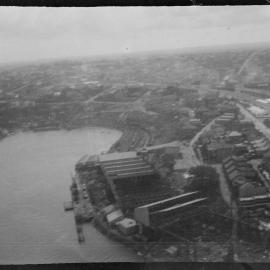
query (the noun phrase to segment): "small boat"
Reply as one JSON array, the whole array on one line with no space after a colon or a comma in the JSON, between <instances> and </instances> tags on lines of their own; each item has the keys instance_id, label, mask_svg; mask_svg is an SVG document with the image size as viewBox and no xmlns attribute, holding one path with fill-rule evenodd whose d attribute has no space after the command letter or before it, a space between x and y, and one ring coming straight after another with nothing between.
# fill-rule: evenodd
<instances>
[{"instance_id":1,"label":"small boat","mask_svg":"<svg viewBox=\"0 0 270 270\"><path fill-rule=\"evenodd\" d=\"M64 202L64 209L65 211L69 211L73 210L73 202L71 201L67 201L69 202Z\"/></svg>"}]
</instances>

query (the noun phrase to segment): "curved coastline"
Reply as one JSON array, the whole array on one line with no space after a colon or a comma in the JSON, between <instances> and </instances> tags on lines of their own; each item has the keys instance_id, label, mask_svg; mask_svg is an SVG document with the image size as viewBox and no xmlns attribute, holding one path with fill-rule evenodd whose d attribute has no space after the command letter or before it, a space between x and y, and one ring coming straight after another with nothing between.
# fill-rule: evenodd
<instances>
[{"instance_id":1,"label":"curved coastline","mask_svg":"<svg viewBox=\"0 0 270 270\"><path fill-rule=\"evenodd\" d=\"M85 153L97 154L101 151L107 151L115 141L120 138L121 133L104 128L84 129L86 130L35 132L20 132L1 141L1 169L2 173L1 184L1 227L3 231L1 238L2 247L0 258L1 263L42 263L46 260L52 263L67 262L127 260L135 261L135 256L120 245L114 249L114 243L106 237L101 235L93 226L87 224L84 229L87 240L86 245L78 245L73 215L63 211L63 202L71 199L68 187L70 180L70 173L73 169L76 161ZM33 248L41 242L47 243L38 249ZM97 247L92 241L100 243ZM101 256L103 250L106 254Z\"/></svg>"}]
</instances>

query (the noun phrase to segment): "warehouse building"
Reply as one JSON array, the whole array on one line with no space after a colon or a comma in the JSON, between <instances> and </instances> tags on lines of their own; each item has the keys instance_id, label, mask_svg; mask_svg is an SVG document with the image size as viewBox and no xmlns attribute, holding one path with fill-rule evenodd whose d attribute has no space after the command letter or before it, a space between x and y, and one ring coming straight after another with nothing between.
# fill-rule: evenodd
<instances>
[{"instance_id":1,"label":"warehouse building","mask_svg":"<svg viewBox=\"0 0 270 270\"><path fill-rule=\"evenodd\" d=\"M117 152L98 155L89 157L85 157L80 160L81 165L77 164L77 167L83 166L89 168L88 171L95 170L101 175L103 176L113 195L112 203L117 202L121 209L125 211L133 212L135 207L171 197L180 193L172 189L168 184L161 180L160 176L148 162L143 157L143 156L134 151L129 152Z\"/></svg>"},{"instance_id":2,"label":"warehouse building","mask_svg":"<svg viewBox=\"0 0 270 270\"><path fill-rule=\"evenodd\" d=\"M198 191L186 193L163 200L152 203L135 208L134 216L135 220L136 220L145 226L154 227L158 227L166 225L171 222L174 222L180 218L185 216L188 213L193 215L198 213L198 211L202 211L202 208L206 205L207 199L206 197L202 197Z\"/></svg>"}]
</instances>

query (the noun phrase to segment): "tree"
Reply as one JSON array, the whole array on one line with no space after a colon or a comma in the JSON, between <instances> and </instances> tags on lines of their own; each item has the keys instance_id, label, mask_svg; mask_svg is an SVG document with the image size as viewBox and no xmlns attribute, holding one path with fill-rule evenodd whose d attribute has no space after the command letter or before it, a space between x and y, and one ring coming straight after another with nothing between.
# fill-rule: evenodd
<instances>
[{"instance_id":1,"label":"tree","mask_svg":"<svg viewBox=\"0 0 270 270\"><path fill-rule=\"evenodd\" d=\"M173 168L175 164L175 159L174 155L166 153L163 153L161 156L161 160L163 165L167 168L171 170L173 170Z\"/></svg>"},{"instance_id":2,"label":"tree","mask_svg":"<svg viewBox=\"0 0 270 270\"><path fill-rule=\"evenodd\" d=\"M217 196L219 189L219 176L214 168L208 166L204 166L200 165L195 167L190 168L190 174L194 175L190 183L186 186L185 190L188 191L200 191L204 194L210 197L214 198Z\"/></svg>"}]
</instances>

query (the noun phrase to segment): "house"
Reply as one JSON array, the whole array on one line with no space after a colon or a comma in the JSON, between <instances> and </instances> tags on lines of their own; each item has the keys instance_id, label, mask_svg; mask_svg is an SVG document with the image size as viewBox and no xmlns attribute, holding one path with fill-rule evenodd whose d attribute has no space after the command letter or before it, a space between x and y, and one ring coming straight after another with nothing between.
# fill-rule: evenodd
<instances>
[{"instance_id":1,"label":"house","mask_svg":"<svg viewBox=\"0 0 270 270\"><path fill-rule=\"evenodd\" d=\"M264 169L268 172L270 172L270 151L266 152L263 156L263 159L262 164Z\"/></svg>"},{"instance_id":2,"label":"house","mask_svg":"<svg viewBox=\"0 0 270 270\"><path fill-rule=\"evenodd\" d=\"M207 159L211 161L220 162L225 158L231 155L232 154L233 146L224 142L224 141L219 142L215 141L212 141L210 144L206 145L206 153Z\"/></svg>"},{"instance_id":3,"label":"house","mask_svg":"<svg viewBox=\"0 0 270 270\"><path fill-rule=\"evenodd\" d=\"M111 204L109 205L108 205L101 210L101 213L105 215L106 216L110 214L111 213L116 210L116 209L115 205Z\"/></svg>"},{"instance_id":4,"label":"house","mask_svg":"<svg viewBox=\"0 0 270 270\"><path fill-rule=\"evenodd\" d=\"M245 162L238 161L232 157L227 157L229 158L224 159L222 163L225 176L227 177L227 180L233 184L242 185L249 182L253 180L258 176L256 171L253 169L252 165Z\"/></svg>"},{"instance_id":5,"label":"house","mask_svg":"<svg viewBox=\"0 0 270 270\"><path fill-rule=\"evenodd\" d=\"M250 183L246 183L241 186L240 185L239 192L240 198L243 198L257 196L264 195L268 194L268 191L266 187L257 187L253 185Z\"/></svg>"},{"instance_id":6,"label":"house","mask_svg":"<svg viewBox=\"0 0 270 270\"><path fill-rule=\"evenodd\" d=\"M264 159L264 161L268 161L270 164L270 151L269 151L265 153L263 157Z\"/></svg>"},{"instance_id":7,"label":"house","mask_svg":"<svg viewBox=\"0 0 270 270\"><path fill-rule=\"evenodd\" d=\"M116 210L112 212L106 216L107 221L109 225L111 225L115 224L123 219L124 219L124 218L123 214L121 210Z\"/></svg>"},{"instance_id":8,"label":"house","mask_svg":"<svg viewBox=\"0 0 270 270\"><path fill-rule=\"evenodd\" d=\"M235 118L235 114L233 113L226 113L216 119L215 122L216 124L220 124L225 126L230 125L231 125Z\"/></svg>"},{"instance_id":9,"label":"house","mask_svg":"<svg viewBox=\"0 0 270 270\"><path fill-rule=\"evenodd\" d=\"M239 171L235 170L227 174L227 179L233 184L241 185L247 182L247 180Z\"/></svg>"},{"instance_id":10,"label":"house","mask_svg":"<svg viewBox=\"0 0 270 270\"><path fill-rule=\"evenodd\" d=\"M232 143L239 143L243 140L243 136L240 132L236 131L231 131L227 136L228 141Z\"/></svg>"},{"instance_id":11,"label":"house","mask_svg":"<svg viewBox=\"0 0 270 270\"><path fill-rule=\"evenodd\" d=\"M269 141L265 138L264 137L259 139L258 139L251 142L256 151L256 152L261 154L265 153L270 149L270 145Z\"/></svg>"},{"instance_id":12,"label":"house","mask_svg":"<svg viewBox=\"0 0 270 270\"><path fill-rule=\"evenodd\" d=\"M190 123L196 126L200 126L201 124L201 120L196 118L192 118L191 120L190 118Z\"/></svg>"},{"instance_id":13,"label":"house","mask_svg":"<svg viewBox=\"0 0 270 270\"><path fill-rule=\"evenodd\" d=\"M248 179L254 180L258 175L256 171L252 168L246 167L238 167L238 169L237 167L238 171Z\"/></svg>"},{"instance_id":14,"label":"house","mask_svg":"<svg viewBox=\"0 0 270 270\"><path fill-rule=\"evenodd\" d=\"M244 143L240 143L238 144L234 144L234 148L233 153L234 155L239 156L244 154L248 152L247 145L243 144Z\"/></svg>"},{"instance_id":15,"label":"house","mask_svg":"<svg viewBox=\"0 0 270 270\"><path fill-rule=\"evenodd\" d=\"M245 130L247 131L251 129L254 129L254 123L252 121L244 120L240 120L239 123L237 123L240 129L244 131Z\"/></svg>"},{"instance_id":16,"label":"house","mask_svg":"<svg viewBox=\"0 0 270 270\"><path fill-rule=\"evenodd\" d=\"M128 218L124 218L116 224L118 229L122 234L127 235L132 235L136 233L138 229L138 227L136 221L132 219Z\"/></svg>"},{"instance_id":17,"label":"house","mask_svg":"<svg viewBox=\"0 0 270 270\"><path fill-rule=\"evenodd\" d=\"M234 119L236 115L234 115L236 114L231 112L227 112L223 114L224 117L228 117Z\"/></svg>"}]
</instances>

